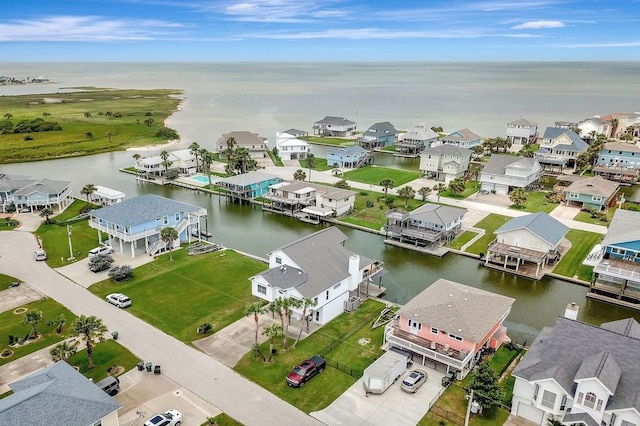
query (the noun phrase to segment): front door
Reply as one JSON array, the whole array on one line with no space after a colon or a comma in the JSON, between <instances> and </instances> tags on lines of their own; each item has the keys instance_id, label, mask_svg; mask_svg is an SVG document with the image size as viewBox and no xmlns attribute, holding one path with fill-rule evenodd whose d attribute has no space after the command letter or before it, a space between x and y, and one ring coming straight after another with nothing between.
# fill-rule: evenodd
<instances>
[{"instance_id":1,"label":"front door","mask_svg":"<svg viewBox=\"0 0 640 426\"><path fill-rule=\"evenodd\" d=\"M421 329L421 323L413 321L414 320L409 320L409 322L410 332L415 335L419 335L418 334Z\"/></svg>"}]
</instances>

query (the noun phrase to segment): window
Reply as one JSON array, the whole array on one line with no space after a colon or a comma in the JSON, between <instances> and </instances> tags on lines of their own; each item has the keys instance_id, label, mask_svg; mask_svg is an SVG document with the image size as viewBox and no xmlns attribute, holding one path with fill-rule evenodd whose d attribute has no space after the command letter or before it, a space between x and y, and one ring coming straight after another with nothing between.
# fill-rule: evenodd
<instances>
[{"instance_id":1,"label":"window","mask_svg":"<svg viewBox=\"0 0 640 426\"><path fill-rule=\"evenodd\" d=\"M169 217L165 216L161 219L163 220L163 224L166 225L168 224L168 218Z\"/></svg>"},{"instance_id":2,"label":"window","mask_svg":"<svg viewBox=\"0 0 640 426\"><path fill-rule=\"evenodd\" d=\"M175 219L176 221L180 221L180 213L176 213L175 215Z\"/></svg>"},{"instance_id":3,"label":"window","mask_svg":"<svg viewBox=\"0 0 640 426\"><path fill-rule=\"evenodd\" d=\"M622 420L621 425L622 426L636 426L636 424L625 420Z\"/></svg>"},{"instance_id":4,"label":"window","mask_svg":"<svg viewBox=\"0 0 640 426\"><path fill-rule=\"evenodd\" d=\"M598 399L597 402L596 409L597 411L601 411L603 403L603 400L602 399Z\"/></svg>"},{"instance_id":5,"label":"window","mask_svg":"<svg viewBox=\"0 0 640 426\"><path fill-rule=\"evenodd\" d=\"M431 329L431 333L437 335L438 333L438 329L433 327Z\"/></svg>"},{"instance_id":6,"label":"window","mask_svg":"<svg viewBox=\"0 0 640 426\"><path fill-rule=\"evenodd\" d=\"M596 396L594 393L590 392L588 392L585 396L583 405L587 406L585 407L594 408L595 406L596 400Z\"/></svg>"},{"instance_id":7,"label":"window","mask_svg":"<svg viewBox=\"0 0 640 426\"><path fill-rule=\"evenodd\" d=\"M326 293L326 300L329 300L329 290L327 290Z\"/></svg>"},{"instance_id":8,"label":"window","mask_svg":"<svg viewBox=\"0 0 640 426\"><path fill-rule=\"evenodd\" d=\"M341 283L337 283L339 284L334 285L334 287L332 288L337 289L341 286Z\"/></svg>"},{"instance_id":9,"label":"window","mask_svg":"<svg viewBox=\"0 0 640 426\"><path fill-rule=\"evenodd\" d=\"M577 402L581 404L582 404L584 395L582 392L579 392L578 395Z\"/></svg>"},{"instance_id":10,"label":"window","mask_svg":"<svg viewBox=\"0 0 640 426\"><path fill-rule=\"evenodd\" d=\"M275 262L276 264L280 264L282 263L282 259L279 257L275 257Z\"/></svg>"},{"instance_id":11,"label":"window","mask_svg":"<svg viewBox=\"0 0 640 426\"><path fill-rule=\"evenodd\" d=\"M563 395L561 400L560 409L562 411L564 411L566 408L567 396L565 395Z\"/></svg>"},{"instance_id":12,"label":"window","mask_svg":"<svg viewBox=\"0 0 640 426\"><path fill-rule=\"evenodd\" d=\"M537 384L535 384L533 399L536 401L537 401L537 399L539 391L539 385Z\"/></svg>"},{"instance_id":13,"label":"window","mask_svg":"<svg viewBox=\"0 0 640 426\"><path fill-rule=\"evenodd\" d=\"M594 195L593 197L592 195L592 201L596 202L600 202L603 201L604 197L602 196L598 196Z\"/></svg>"},{"instance_id":14,"label":"window","mask_svg":"<svg viewBox=\"0 0 640 426\"><path fill-rule=\"evenodd\" d=\"M550 409L553 409L555 404L556 394L549 391L545 390L542 397L541 405Z\"/></svg>"},{"instance_id":15,"label":"window","mask_svg":"<svg viewBox=\"0 0 640 426\"><path fill-rule=\"evenodd\" d=\"M608 423L608 426L614 426L617 419L617 417L615 413L613 413L612 412L611 417Z\"/></svg>"},{"instance_id":16,"label":"window","mask_svg":"<svg viewBox=\"0 0 640 426\"><path fill-rule=\"evenodd\" d=\"M463 338L459 336L449 333L449 336L450 338L461 342L462 340L463 342Z\"/></svg>"},{"instance_id":17,"label":"window","mask_svg":"<svg viewBox=\"0 0 640 426\"><path fill-rule=\"evenodd\" d=\"M266 286L258 284L257 287L257 292L266 295Z\"/></svg>"}]
</instances>

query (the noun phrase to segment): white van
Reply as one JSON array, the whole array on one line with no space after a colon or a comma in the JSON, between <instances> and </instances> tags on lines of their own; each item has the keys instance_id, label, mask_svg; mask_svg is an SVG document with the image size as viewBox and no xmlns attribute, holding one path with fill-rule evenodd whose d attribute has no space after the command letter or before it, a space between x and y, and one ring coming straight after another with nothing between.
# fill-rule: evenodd
<instances>
[{"instance_id":1,"label":"white van","mask_svg":"<svg viewBox=\"0 0 640 426\"><path fill-rule=\"evenodd\" d=\"M111 246L106 245L104 246L97 247L93 249L91 249L88 253L89 257L91 257L102 254L109 254L115 251L113 249Z\"/></svg>"}]
</instances>

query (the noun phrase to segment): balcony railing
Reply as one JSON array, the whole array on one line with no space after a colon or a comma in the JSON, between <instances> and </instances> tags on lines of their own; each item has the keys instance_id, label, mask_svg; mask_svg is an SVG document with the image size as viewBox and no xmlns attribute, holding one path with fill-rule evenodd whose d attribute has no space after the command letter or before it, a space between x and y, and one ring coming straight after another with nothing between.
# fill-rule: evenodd
<instances>
[{"instance_id":1,"label":"balcony railing","mask_svg":"<svg viewBox=\"0 0 640 426\"><path fill-rule=\"evenodd\" d=\"M620 265L620 261L608 261L606 260L601 262L594 267L594 273L610 275L615 277L619 277L629 279L640 282L640 272L635 270L640 266L634 263L636 262L628 262L630 267L625 268Z\"/></svg>"}]
</instances>

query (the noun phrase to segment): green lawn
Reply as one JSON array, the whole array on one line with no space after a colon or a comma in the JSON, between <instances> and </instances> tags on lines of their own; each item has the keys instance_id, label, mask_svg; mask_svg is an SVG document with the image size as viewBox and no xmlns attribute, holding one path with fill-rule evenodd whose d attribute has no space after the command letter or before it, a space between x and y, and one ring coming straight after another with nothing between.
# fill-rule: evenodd
<instances>
[{"instance_id":1,"label":"green lawn","mask_svg":"<svg viewBox=\"0 0 640 426\"><path fill-rule=\"evenodd\" d=\"M55 268L67 265L74 262L66 260L70 257L69 238L67 231L67 225L59 225L55 223L45 224L44 221L35 233L42 240L43 246L48 256L46 262L48 266ZM88 220L84 220L71 224L71 237L73 253L77 260L87 257L89 250L99 245L97 230L89 227ZM88 204L84 200L76 199L64 212L57 216L52 217L52 222L62 222L80 214L80 210ZM106 241L106 234L103 234L103 241Z\"/></svg>"},{"instance_id":2,"label":"green lawn","mask_svg":"<svg viewBox=\"0 0 640 426\"><path fill-rule=\"evenodd\" d=\"M349 139L334 137L305 136L299 138L310 143L316 144L336 146L350 146L355 145L354 139Z\"/></svg>"},{"instance_id":3,"label":"green lawn","mask_svg":"<svg viewBox=\"0 0 640 426\"><path fill-rule=\"evenodd\" d=\"M315 167L311 171L311 175L313 178L313 171L324 171L331 170L332 166L327 164L327 160L322 158L315 157ZM307 179L309 175L308 160L298 160L301 168L307 175Z\"/></svg>"},{"instance_id":4,"label":"green lawn","mask_svg":"<svg viewBox=\"0 0 640 426\"><path fill-rule=\"evenodd\" d=\"M93 346L93 352L95 368L88 370L88 360L86 352L86 342L80 342L78 348L78 352L70 357L67 361L70 365L79 367L81 373L95 382L97 382L107 377L107 370L111 367L115 365L123 367L125 372L135 367L140 360L127 349L112 339L108 339Z\"/></svg>"},{"instance_id":5,"label":"green lawn","mask_svg":"<svg viewBox=\"0 0 640 426\"><path fill-rule=\"evenodd\" d=\"M5 289L11 283L19 281L14 277L2 274L0 274L0 291Z\"/></svg>"},{"instance_id":6,"label":"green lawn","mask_svg":"<svg viewBox=\"0 0 640 426\"><path fill-rule=\"evenodd\" d=\"M399 188L407 183L419 178L419 172L388 168L369 165L343 173L344 179L374 185L378 185L381 180L386 179L391 179L394 183L394 188Z\"/></svg>"},{"instance_id":7,"label":"green lawn","mask_svg":"<svg viewBox=\"0 0 640 426\"><path fill-rule=\"evenodd\" d=\"M477 192L480 188L480 183L476 181L467 181L466 184L465 191L461 194L457 195L448 189L440 193L441 197L445 197L457 199L465 199L471 195ZM437 195L437 193L434 194Z\"/></svg>"},{"instance_id":8,"label":"green lawn","mask_svg":"<svg viewBox=\"0 0 640 426\"><path fill-rule=\"evenodd\" d=\"M475 254L486 253L487 247L495 238L494 231L506 223L512 218L496 214L490 214L473 226L477 228L485 229L486 231L485 235L479 239L469 247L468 246L467 252Z\"/></svg>"},{"instance_id":9,"label":"green lawn","mask_svg":"<svg viewBox=\"0 0 640 426\"><path fill-rule=\"evenodd\" d=\"M0 97L1 123L14 129L21 120L43 119L47 122L57 122L63 130L27 133L33 140L25 140L26 133L16 133L0 134L0 163L21 162L87 155L111 151L122 150L130 146L139 146L166 142L155 134L164 126L164 121L176 108L180 101L173 96L182 92L164 89L148 90L119 90L88 88L71 93L59 93L48 95L20 95ZM46 97L60 100L57 102L47 102ZM144 124L149 118L154 121L148 125ZM4 114L10 114L11 118L6 118Z\"/></svg>"},{"instance_id":10,"label":"green lawn","mask_svg":"<svg viewBox=\"0 0 640 426\"><path fill-rule=\"evenodd\" d=\"M394 151L395 153L395 145L391 145L381 148L381 150L393 153Z\"/></svg>"},{"instance_id":11,"label":"green lawn","mask_svg":"<svg viewBox=\"0 0 640 426\"><path fill-rule=\"evenodd\" d=\"M243 424L237 421L229 416L225 413L222 413L214 417L215 422L214 424L218 426L243 426ZM208 426L212 424L207 421L206 421L200 425L202 426Z\"/></svg>"},{"instance_id":12,"label":"green lawn","mask_svg":"<svg viewBox=\"0 0 640 426\"><path fill-rule=\"evenodd\" d=\"M283 379L289 371L302 360L320 352L336 339L340 338L353 328L359 326L358 331L350 337L346 339L330 352L325 355L329 361L344 363L349 367L357 370L364 369L380 351L379 346L382 342L382 327L372 330L370 325L374 317L384 308L384 304L373 300L366 300L356 312L344 313L299 343L296 348L288 348L285 352L281 348L281 338L276 344L277 353L271 363L264 363L261 358L255 359L253 352L246 354L234 369L279 397L307 413L325 408L355 382L356 378L330 367L301 388L290 388ZM358 345L358 338L368 337L372 342L364 346ZM262 345L263 353L268 353L268 343Z\"/></svg>"},{"instance_id":13,"label":"green lawn","mask_svg":"<svg viewBox=\"0 0 640 426\"><path fill-rule=\"evenodd\" d=\"M343 222L361 226L376 230L378 230L386 224L385 213L394 208L400 208L404 209L404 201L396 196L389 195L385 198L383 193L371 191L360 191L356 196L353 213L345 217L338 219ZM408 200L408 205L407 210L412 211L426 202L416 199ZM388 200L392 202L387 203Z\"/></svg>"},{"instance_id":14,"label":"green lawn","mask_svg":"<svg viewBox=\"0 0 640 426\"><path fill-rule=\"evenodd\" d=\"M14 230L17 225L18 225L18 221L12 219L8 217L4 219L6 220L0 220L0 231L9 231Z\"/></svg>"},{"instance_id":15,"label":"green lawn","mask_svg":"<svg viewBox=\"0 0 640 426\"><path fill-rule=\"evenodd\" d=\"M462 247L471 240L478 234L474 232L469 231L465 231L453 240L449 245L452 249L461 250Z\"/></svg>"},{"instance_id":16,"label":"green lawn","mask_svg":"<svg viewBox=\"0 0 640 426\"><path fill-rule=\"evenodd\" d=\"M522 207L517 207L513 205L509 207L513 209L526 211L532 213L540 212L544 212L549 213L555 209L559 205L556 203L549 203L546 198L547 192L533 191L535 192L527 192L527 200Z\"/></svg>"},{"instance_id":17,"label":"green lawn","mask_svg":"<svg viewBox=\"0 0 640 426\"><path fill-rule=\"evenodd\" d=\"M280 157L276 154L275 154L270 150L268 150L267 153L275 165L279 167L283 167L284 165Z\"/></svg>"},{"instance_id":18,"label":"green lawn","mask_svg":"<svg viewBox=\"0 0 640 426\"><path fill-rule=\"evenodd\" d=\"M607 226L611 220L615 212L616 208L615 206L614 208L610 208L605 212L601 214L596 214L594 215L590 212L583 211L579 211L574 218L574 220L581 222L599 225Z\"/></svg>"},{"instance_id":19,"label":"green lawn","mask_svg":"<svg viewBox=\"0 0 640 426\"><path fill-rule=\"evenodd\" d=\"M230 250L194 256L187 255L187 249L173 252L173 261L169 261L169 256L161 256L153 262L136 268L133 279L124 283L117 283L107 280L92 285L88 290L101 297L113 292L123 292L132 299L133 303L128 311L185 343L204 337L196 332L196 328L204 322L212 323L215 332L243 317L245 307L256 300L252 294L248 278L268 268L266 264L249 258Z\"/></svg>"},{"instance_id":20,"label":"green lawn","mask_svg":"<svg viewBox=\"0 0 640 426\"><path fill-rule=\"evenodd\" d=\"M37 327L42 336L37 340L22 346L9 348L8 342L9 336L13 336L17 338L26 338L31 330L31 326L22 323L26 313L18 314L14 314L14 309L0 314L0 350L9 349L13 351L14 355L8 358L0 358L0 366L60 341L69 336L70 330L70 324L76 319L75 315L62 305L52 299L45 299L32 302L22 306L28 309L28 312L35 311L41 311L43 314L43 320ZM56 318L63 313L66 318L66 323L61 334L56 334L54 326L47 326L47 322Z\"/></svg>"},{"instance_id":21,"label":"green lawn","mask_svg":"<svg viewBox=\"0 0 640 426\"><path fill-rule=\"evenodd\" d=\"M563 255L560 261L553 270L554 273L569 277L576 277L582 280L590 282L593 267L582 265L583 261L594 246L596 244L601 241L603 235L580 230L570 229L566 237L572 244L571 249Z\"/></svg>"}]
</instances>

